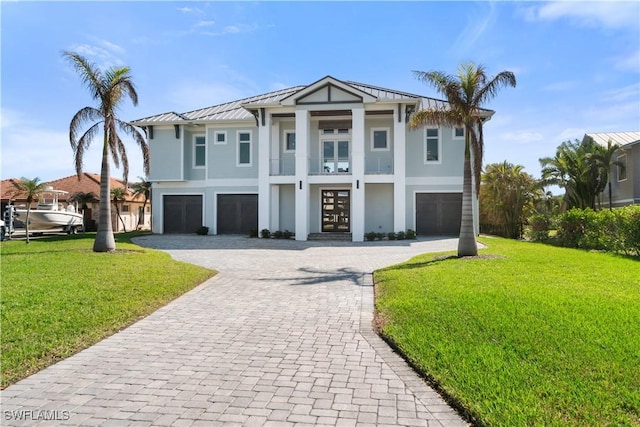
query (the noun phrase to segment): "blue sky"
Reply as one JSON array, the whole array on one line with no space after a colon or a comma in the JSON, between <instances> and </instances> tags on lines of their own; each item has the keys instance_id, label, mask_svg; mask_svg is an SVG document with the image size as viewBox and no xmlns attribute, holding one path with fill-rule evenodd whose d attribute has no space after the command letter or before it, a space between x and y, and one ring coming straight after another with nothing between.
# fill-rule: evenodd
<instances>
[{"instance_id":1,"label":"blue sky","mask_svg":"<svg viewBox=\"0 0 640 427\"><path fill-rule=\"evenodd\" d=\"M184 112L295 85L312 83L326 75L439 98L432 88L415 79L411 70L455 72L460 62L471 61L485 65L491 76L503 70L514 71L518 88L505 88L486 106L497 112L485 128L485 163L505 161L519 164L536 177L540 175L539 157L552 156L557 146L567 139L581 138L587 132L639 131L640 127L640 2L592 2L134 2L41 2L1 1L1 177L38 177L46 181L74 174L73 157L68 138L68 125L75 112L93 102L70 66L60 57L63 50L79 52L100 66L130 65L140 100L138 107L126 104L120 112L120 118L131 120L168 111ZM100 169L100 145L98 141L86 155L84 171L97 173ZM130 181L142 175L141 158L135 145L129 143ZM122 171L112 170L112 175L119 176Z\"/></svg>"}]
</instances>

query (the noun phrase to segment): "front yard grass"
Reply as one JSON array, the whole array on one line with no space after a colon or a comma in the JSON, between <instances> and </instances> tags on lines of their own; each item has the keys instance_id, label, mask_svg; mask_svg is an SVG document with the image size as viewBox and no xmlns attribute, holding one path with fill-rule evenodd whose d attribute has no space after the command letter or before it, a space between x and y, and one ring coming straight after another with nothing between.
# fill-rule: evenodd
<instances>
[{"instance_id":1,"label":"front yard grass","mask_svg":"<svg viewBox=\"0 0 640 427\"><path fill-rule=\"evenodd\" d=\"M417 257L408 262L375 272L377 318L383 336L401 351L414 366L439 388L478 425L508 426L549 425L640 425L640 260L605 254L495 238L482 238L488 249L479 251L483 257L461 259L430 254Z\"/></svg>"},{"instance_id":2,"label":"front yard grass","mask_svg":"<svg viewBox=\"0 0 640 427\"><path fill-rule=\"evenodd\" d=\"M91 345L142 318L214 275L214 271L173 260L165 253L140 247L130 242L130 238L141 233L116 234L117 248L116 253L93 253L92 248L95 232L84 235L34 239L28 245L23 241L6 241L1 243L1 288L0 301L1 323L1 350L2 388L38 371Z\"/></svg>"}]
</instances>

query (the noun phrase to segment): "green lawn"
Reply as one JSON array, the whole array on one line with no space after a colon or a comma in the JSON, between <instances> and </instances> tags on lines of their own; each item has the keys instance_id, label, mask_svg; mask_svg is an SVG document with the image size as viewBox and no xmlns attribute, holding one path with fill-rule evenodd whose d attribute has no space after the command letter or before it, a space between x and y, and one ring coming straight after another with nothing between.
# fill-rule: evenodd
<instances>
[{"instance_id":1,"label":"green lawn","mask_svg":"<svg viewBox=\"0 0 640 427\"><path fill-rule=\"evenodd\" d=\"M117 253L92 253L94 233L83 235L35 239L28 245L23 241L6 241L1 243L1 281L2 291L0 296L2 388L101 340L147 315L215 274L213 271L173 260L165 253L140 247L131 243L129 238L137 234L116 235Z\"/></svg>"},{"instance_id":2,"label":"green lawn","mask_svg":"<svg viewBox=\"0 0 640 427\"><path fill-rule=\"evenodd\" d=\"M375 273L378 319L383 324L381 332L426 376L467 412L468 416L479 425L503 426L556 425L594 426L613 425L640 425L640 260L617 256L494 238L482 238L488 248L480 252L485 257L461 259L430 255L419 256L407 262Z\"/></svg>"}]
</instances>

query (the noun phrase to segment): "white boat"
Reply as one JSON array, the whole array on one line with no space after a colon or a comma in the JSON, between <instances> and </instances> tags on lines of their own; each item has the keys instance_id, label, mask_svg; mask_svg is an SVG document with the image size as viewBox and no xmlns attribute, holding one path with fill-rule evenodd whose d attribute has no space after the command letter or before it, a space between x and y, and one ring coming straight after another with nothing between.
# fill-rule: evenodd
<instances>
[{"instance_id":1,"label":"white boat","mask_svg":"<svg viewBox=\"0 0 640 427\"><path fill-rule=\"evenodd\" d=\"M71 204L65 207L59 202L59 196L68 194L68 192L47 187L41 195L41 198L36 207L29 210L29 233L62 232L66 232L72 234L83 230L83 215L76 212L75 206ZM6 210L13 210L13 226L10 233L19 232L26 232L25 222L27 215L27 211L26 206L13 206L9 205ZM5 212L5 224L10 214Z\"/></svg>"}]
</instances>

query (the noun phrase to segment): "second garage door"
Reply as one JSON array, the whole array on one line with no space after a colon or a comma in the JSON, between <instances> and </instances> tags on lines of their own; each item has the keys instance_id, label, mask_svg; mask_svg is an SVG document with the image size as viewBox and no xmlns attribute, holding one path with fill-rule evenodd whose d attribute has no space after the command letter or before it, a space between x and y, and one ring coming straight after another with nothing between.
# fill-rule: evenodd
<instances>
[{"instance_id":1,"label":"second garage door","mask_svg":"<svg viewBox=\"0 0 640 427\"><path fill-rule=\"evenodd\" d=\"M416 196L416 232L420 235L458 235L460 230L462 198L462 193L418 193Z\"/></svg>"},{"instance_id":2,"label":"second garage door","mask_svg":"<svg viewBox=\"0 0 640 427\"><path fill-rule=\"evenodd\" d=\"M258 196L254 194L219 194L217 197L217 234L247 234L252 230L257 230L258 226Z\"/></svg>"}]
</instances>

